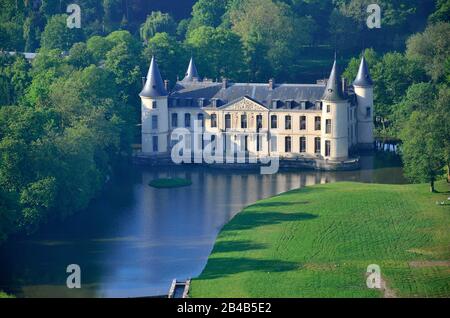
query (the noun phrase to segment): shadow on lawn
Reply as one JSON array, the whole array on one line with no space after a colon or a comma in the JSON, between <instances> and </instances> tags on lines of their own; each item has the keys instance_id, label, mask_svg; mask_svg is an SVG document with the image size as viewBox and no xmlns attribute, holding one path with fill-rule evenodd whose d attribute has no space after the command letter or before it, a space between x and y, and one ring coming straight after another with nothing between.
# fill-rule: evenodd
<instances>
[{"instance_id":1,"label":"shadow on lawn","mask_svg":"<svg viewBox=\"0 0 450 318\"><path fill-rule=\"evenodd\" d=\"M255 204L250 206L249 208L266 207L278 207L282 206L299 205L303 205L311 203L308 201L295 201L293 202L268 202Z\"/></svg>"},{"instance_id":2,"label":"shadow on lawn","mask_svg":"<svg viewBox=\"0 0 450 318\"><path fill-rule=\"evenodd\" d=\"M318 216L313 214L297 212L297 213L264 212L251 213L252 209L244 213L237 215L231 222L227 224L223 230L223 235L228 231L241 230L245 230L261 226L278 224L283 222L296 221L302 221L311 220L317 218Z\"/></svg>"},{"instance_id":3,"label":"shadow on lawn","mask_svg":"<svg viewBox=\"0 0 450 318\"><path fill-rule=\"evenodd\" d=\"M204 271L197 280L204 280L220 278L235 274L250 271L269 272L281 272L290 271L300 267L297 263L278 260L262 260L247 258L210 258Z\"/></svg>"},{"instance_id":4,"label":"shadow on lawn","mask_svg":"<svg viewBox=\"0 0 450 318\"><path fill-rule=\"evenodd\" d=\"M264 249L266 246L265 244L257 243L253 243L248 240L244 240L246 241L220 241L216 243L212 252L213 254L220 253L234 252L236 251L238 252L250 250Z\"/></svg>"}]
</instances>

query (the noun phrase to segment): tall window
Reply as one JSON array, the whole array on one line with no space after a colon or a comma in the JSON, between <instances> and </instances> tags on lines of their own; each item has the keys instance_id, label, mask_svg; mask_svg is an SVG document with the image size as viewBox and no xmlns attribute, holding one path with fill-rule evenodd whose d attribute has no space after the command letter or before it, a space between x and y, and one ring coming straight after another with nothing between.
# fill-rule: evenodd
<instances>
[{"instance_id":1,"label":"tall window","mask_svg":"<svg viewBox=\"0 0 450 318\"><path fill-rule=\"evenodd\" d=\"M257 115L256 118L257 129L261 129L262 127L262 115Z\"/></svg>"},{"instance_id":2,"label":"tall window","mask_svg":"<svg viewBox=\"0 0 450 318\"><path fill-rule=\"evenodd\" d=\"M204 126L204 115L203 113L199 113L197 116L197 120L200 121L202 129Z\"/></svg>"},{"instance_id":3,"label":"tall window","mask_svg":"<svg viewBox=\"0 0 450 318\"><path fill-rule=\"evenodd\" d=\"M178 114L176 113L172 113L171 118L171 123L172 127L178 127Z\"/></svg>"},{"instance_id":4,"label":"tall window","mask_svg":"<svg viewBox=\"0 0 450 318\"><path fill-rule=\"evenodd\" d=\"M152 101L152 108L155 109L157 108L157 101Z\"/></svg>"},{"instance_id":5,"label":"tall window","mask_svg":"<svg viewBox=\"0 0 450 318\"><path fill-rule=\"evenodd\" d=\"M216 140L216 135L211 135L211 155L213 156L215 155L216 147L217 147Z\"/></svg>"},{"instance_id":6,"label":"tall window","mask_svg":"<svg viewBox=\"0 0 450 318\"><path fill-rule=\"evenodd\" d=\"M306 130L306 116L300 116L300 130Z\"/></svg>"},{"instance_id":7,"label":"tall window","mask_svg":"<svg viewBox=\"0 0 450 318\"><path fill-rule=\"evenodd\" d=\"M277 150L277 136L271 136L270 143L271 147L271 151L274 152L278 151Z\"/></svg>"},{"instance_id":8,"label":"tall window","mask_svg":"<svg viewBox=\"0 0 450 318\"><path fill-rule=\"evenodd\" d=\"M152 129L156 130L157 128L158 130L158 116L156 115L152 115Z\"/></svg>"},{"instance_id":9,"label":"tall window","mask_svg":"<svg viewBox=\"0 0 450 318\"><path fill-rule=\"evenodd\" d=\"M305 153L306 151L306 137L300 137L300 153Z\"/></svg>"},{"instance_id":10,"label":"tall window","mask_svg":"<svg viewBox=\"0 0 450 318\"><path fill-rule=\"evenodd\" d=\"M330 113L331 111L331 106L329 105L327 105L327 113Z\"/></svg>"},{"instance_id":11,"label":"tall window","mask_svg":"<svg viewBox=\"0 0 450 318\"><path fill-rule=\"evenodd\" d=\"M216 128L217 126L217 116L216 114L212 114L211 117L211 126L212 128Z\"/></svg>"},{"instance_id":12,"label":"tall window","mask_svg":"<svg viewBox=\"0 0 450 318\"><path fill-rule=\"evenodd\" d=\"M291 140L292 140L290 136L286 136L288 137L285 137L285 151L286 153L290 153L292 148L291 147L292 145Z\"/></svg>"},{"instance_id":13,"label":"tall window","mask_svg":"<svg viewBox=\"0 0 450 318\"><path fill-rule=\"evenodd\" d=\"M158 152L158 136L153 136L152 139L152 144L153 152Z\"/></svg>"},{"instance_id":14,"label":"tall window","mask_svg":"<svg viewBox=\"0 0 450 318\"><path fill-rule=\"evenodd\" d=\"M277 129L277 117L276 115L272 115L271 118L271 128L273 129Z\"/></svg>"},{"instance_id":15,"label":"tall window","mask_svg":"<svg viewBox=\"0 0 450 318\"><path fill-rule=\"evenodd\" d=\"M372 108L368 107L366 109L366 117L370 117L371 115L371 109Z\"/></svg>"},{"instance_id":16,"label":"tall window","mask_svg":"<svg viewBox=\"0 0 450 318\"><path fill-rule=\"evenodd\" d=\"M331 119L327 119L326 122L326 134L331 134Z\"/></svg>"},{"instance_id":17,"label":"tall window","mask_svg":"<svg viewBox=\"0 0 450 318\"><path fill-rule=\"evenodd\" d=\"M262 149L261 145L261 141L262 135L261 137L258 133L256 136L256 147L257 152L260 152Z\"/></svg>"},{"instance_id":18,"label":"tall window","mask_svg":"<svg viewBox=\"0 0 450 318\"><path fill-rule=\"evenodd\" d=\"M321 118L320 116L316 116L315 119L315 129L316 131L321 130Z\"/></svg>"},{"instance_id":19,"label":"tall window","mask_svg":"<svg viewBox=\"0 0 450 318\"><path fill-rule=\"evenodd\" d=\"M231 127L231 116L230 114L226 114L225 117L225 129L230 129Z\"/></svg>"},{"instance_id":20,"label":"tall window","mask_svg":"<svg viewBox=\"0 0 450 318\"><path fill-rule=\"evenodd\" d=\"M325 156L329 157L331 153L331 142L328 140L326 140L325 143Z\"/></svg>"},{"instance_id":21,"label":"tall window","mask_svg":"<svg viewBox=\"0 0 450 318\"><path fill-rule=\"evenodd\" d=\"M244 138L244 144L243 151L248 152L248 135L245 135Z\"/></svg>"},{"instance_id":22,"label":"tall window","mask_svg":"<svg viewBox=\"0 0 450 318\"><path fill-rule=\"evenodd\" d=\"M242 129L246 129L247 127L247 116L248 115L245 114L241 115L241 127Z\"/></svg>"},{"instance_id":23,"label":"tall window","mask_svg":"<svg viewBox=\"0 0 450 318\"><path fill-rule=\"evenodd\" d=\"M285 128L286 130L290 130L292 125L291 124L291 116L287 115L286 117L285 115Z\"/></svg>"},{"instance_id":24,"label":"tall window","mask_svg":"<svg viewBox=\"0 0 450 318\"><path fill-rule=\"evenodd\" d=\"M321 139L320 137L316 137L315 140L315 154L320 154L321 152Z\"/></svg>"},{"instance_id":25,"label":"tall window","mask_svg":"<svg viewBox=\"0 0 450 318\"><path fill-rule=\"evenodd\" d=\"M191 115L192 114L186 113L184 117L185 125L186 129L187 128L191 127Z\"/></svg>"}]
</instances>

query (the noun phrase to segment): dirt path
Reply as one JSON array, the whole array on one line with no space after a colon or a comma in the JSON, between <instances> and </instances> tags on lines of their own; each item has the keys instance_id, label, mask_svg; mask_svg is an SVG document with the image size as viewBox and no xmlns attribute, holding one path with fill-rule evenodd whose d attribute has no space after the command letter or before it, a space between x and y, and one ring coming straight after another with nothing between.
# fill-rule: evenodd
<instances>
[{"instance_id":1,"label":"dirt path","mask_svg":"<svg viewBox=\"0 0 450 318\"><path fill-rule=\"evenodd\" d=\"M448 261L413 261L409 262L409 266L412 267L418 268L429 267L450 267L450 261L446 260Z\"/></svg>"},{"instance_id":2,"label":"dirt path","mask_svg":"<svg viewBox=\"0 0 450 318\"><path fill-rule=\"evenodd\" d=\"M389 287L386 281L382 276L381 278L381 289L383 292L383 298L397 298L397 296L394 290Z\"/></svg>"}]
</instances>

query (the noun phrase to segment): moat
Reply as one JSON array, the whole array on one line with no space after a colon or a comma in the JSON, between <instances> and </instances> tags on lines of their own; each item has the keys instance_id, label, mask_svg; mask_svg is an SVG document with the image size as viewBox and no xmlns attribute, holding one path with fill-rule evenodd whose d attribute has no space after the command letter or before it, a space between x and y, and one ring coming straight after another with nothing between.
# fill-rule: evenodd
<instances>
[{"instance_id":1,"label":"moat","mask_svg":"<svg viewBox=\"0 0 450 318\"><path fill-rule=\"evenodd\" d=\"M361 156L361 170L334 172L302 171L295 170L281 171L274 175L261 175L256 171L217 170L200 167L184 167L156 168L131 165L123 167L87 209L61 222L53 221L44 226L35 234L29 237L12 236L8 242L0 246L0 289L22 297L138 297L166 294L173 278L182 279L197 276L201 272L212 249L216 237L222 226L244 207L257 201L296 188L321 183L344 181L355 181L381 183L405 183L398 157L389 153L379 153L373 156ZM178 176L192 180L192 186L172 189L156 189L147 185L152 179ZM82 288L69 290L66 286L66 267L70 264L80 264Z\"/></svg>"}]
</instances>

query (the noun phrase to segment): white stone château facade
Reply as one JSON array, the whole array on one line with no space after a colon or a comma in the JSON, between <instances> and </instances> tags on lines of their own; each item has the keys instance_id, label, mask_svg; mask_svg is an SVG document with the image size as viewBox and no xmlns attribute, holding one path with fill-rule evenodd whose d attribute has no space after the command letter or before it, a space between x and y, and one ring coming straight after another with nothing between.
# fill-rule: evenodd
<instances>
[{"instance_id":1,"label":"white stone ch\u00e2teau facade","mask_svg":"<svg viewBox=\"0 0 450 318\"><path fill-rule=\"evenodd\" d=\"M301 159L331 161L348 161L350 150L361 148L368 149L373 147L373 85L366 62L363 56L357 77L350 87L339 76L337 64L335 59L329 79L313 84L277 84L272 80L264 84L240 83L231 83L224 79L221 83L201 79L192 58L185 77L170 90L167 81L163 83L156 61L152 58L144 87L140 95L142 102L142 156L169 156L173 145L170 133L177 128L186 128L193 131L195 120L199 120L205 131L222 137L226 136L242 151L254 154L258 157L276 155L283 159ZM223 142L224 151L230 146Z\"/></svg>"}]
</instances>

